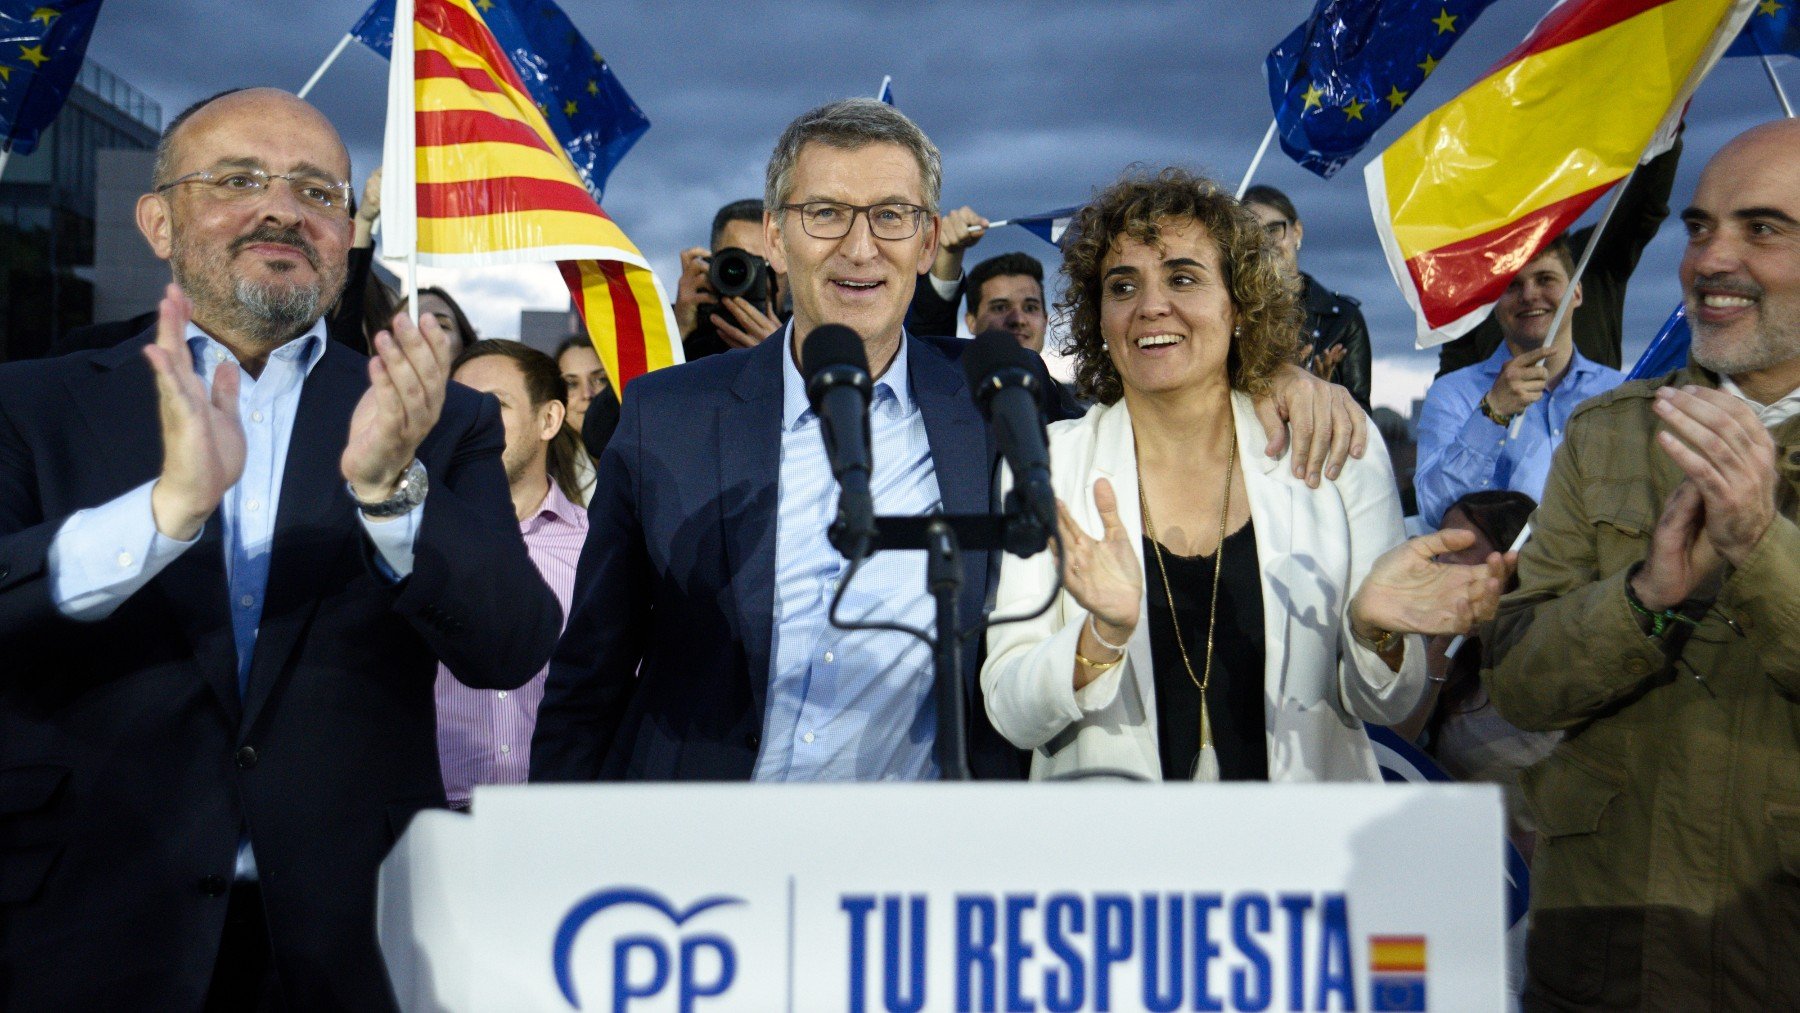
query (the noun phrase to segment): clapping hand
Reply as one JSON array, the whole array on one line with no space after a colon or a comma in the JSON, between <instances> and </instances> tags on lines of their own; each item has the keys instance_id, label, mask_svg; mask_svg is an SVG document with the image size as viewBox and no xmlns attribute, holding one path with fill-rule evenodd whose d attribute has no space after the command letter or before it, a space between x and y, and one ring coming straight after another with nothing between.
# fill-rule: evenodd
<instances>
[{"instance_id":1,"label":"clapping hand","mask_svg":"<svg viewBox=\"0 0 1800 1013\"><path fill-rule=\"evenodd\" d=\"M1469 548L1478 536L1465 529L1448 529L1405 541L1377 559L1350 603L1351 627L1372 640L1375 631L1451 635L1465 635L1475 624L1491 619L1497 610L1498 598L1518 553L1491 552L1484 563L1469 565L1438 562L1436 557Z\"/></svg>"},{"instance_id":2,"label":"clapping hand","mask_svg":"<svg viewBox=\"0 0 1800 1013\"><path fill-rule=\"evenodd\" d=\"M1325 350L1311 355L1308 361L1308 368L1315 376L1327 381L1331 380L1339 365L1347 355L1347 348L1340 342Z\"/></svg>"},{"instance_id":3,"label":"clapping hand","mask_svg":"<svg viewBox=\"0 0 1800 1013\"><path fill-rule=\"evenodd\" d=\"M391 330L376 333L373 343L376 353L369 362L371 383L353 412L348 441L340 462L343 474L360 502L379 502L392 496L423 439L436 423L443 404L451 357L448 338L434 317L426 313L417 327L404 311L394 316Z\"/></svg>"},{"instance_id":4,"label":"clapping hand","mask_svg":"<svg viewBox=\"0 0 1800 1013\"><path fill-rule=\"evenodd\" d=\"M178 285L170 284L160 305L155 340L143 349L155 375L164 458L162 471L151 493L153 519L159 533L181 542L194 537L244 470L247 443L238 414L239 366L233 361L217 365L210 395L192 364L192 356L186 341L186 330L193 307Z\"/></svg>"},{"instance_id":5,"label":"clapping hand","mask_svg":"<svg viewBox=\"0 0 1800 1013\"><path fill-rule=\"evenodd\" d=\"M1084 533L1065 503L1058 501L1059 526L1065 589L1093 616L1100 633L1109 642L1122 645L1136 627L1144 594L1142 571L1127 532L1119 518L1116 494L1110 482L1102 477L1094 486L1094 503L1103 523L1103 536L1097 540Z\"/></svg>"}]
</instances>

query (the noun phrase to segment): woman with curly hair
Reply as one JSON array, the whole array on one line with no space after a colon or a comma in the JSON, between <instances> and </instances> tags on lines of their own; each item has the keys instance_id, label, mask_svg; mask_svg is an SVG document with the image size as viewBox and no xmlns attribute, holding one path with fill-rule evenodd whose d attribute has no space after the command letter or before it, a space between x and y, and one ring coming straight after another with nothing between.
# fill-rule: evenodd
<instances>
[{"instance_id":1,"label":"woman with curly hair","mask_svg":"<svg viewBox=\"0 0 1800 1013\"><path fill-rule=\"evenodd\" d=\"M1111 774L1155 780L1374 780L1379 772L1361 722L1391 723L1406 718L1425 689L1424 649L1416 634L1459 630L1493 613L1504 568L1500 553L1473 567L1439 563L1433 557L1468 545L1468 532L1441 533L1406 542L1391 468L1380 442L1316 490L1258 452L1253 400L1293 355L1300 312L1255 219L1212 181L1171 168L1153 176L1127 176L1079 212L1064 257L1066 312L1080 393L1099 402L1086 416L1050 427L1051 473L1061 504L1062 588L1038 619L993 628L981 681L991 721L1016 745L1033 750L1033 778ZM1047 554L1003 560L997 611L1030 613L1056 587L1058 559Z\"/></svg>"}]
</instances>

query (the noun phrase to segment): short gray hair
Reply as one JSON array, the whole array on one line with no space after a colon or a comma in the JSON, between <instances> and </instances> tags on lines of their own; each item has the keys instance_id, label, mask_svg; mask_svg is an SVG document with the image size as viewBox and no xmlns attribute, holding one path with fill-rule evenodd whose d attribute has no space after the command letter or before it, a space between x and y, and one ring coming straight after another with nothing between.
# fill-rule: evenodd
<instances>
[{"instance_id":1,"label":"short gray hair","mask_svg":"<svg viewBox=\"0 0 1800 1013\"><path fill-rule=\"evenodd\" d=\"M852 98L825 105L807 112L788 125L776 143L766 171L764 210L777 215L792 186L794 168L803 146L814 141L837 149L852 150L879 143L894 143L906 149L918 161L926 208L936 215L941 191L942 169L940 153L922 130L895 107L871 98Z\"/></svg>"}]
</instances>

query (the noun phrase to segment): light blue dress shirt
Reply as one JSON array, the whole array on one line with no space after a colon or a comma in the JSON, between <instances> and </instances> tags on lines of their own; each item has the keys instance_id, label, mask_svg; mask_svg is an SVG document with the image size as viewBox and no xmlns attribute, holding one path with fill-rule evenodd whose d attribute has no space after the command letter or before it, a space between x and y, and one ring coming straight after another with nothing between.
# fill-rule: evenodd
<instances>
[{"instance_id":1,"label":"light blue dress shirt","mask_svg":"<svg viewBox=\"0 0 1800 1013\"><path fill-rule=\"evenodd\" d=\"M920 640L898 632L847 632L829 625L831 599L848 566L825 536L836 511L838 491L823 444L820 421L811 408L792 356L791 326L774 339L784 341L782 429L776 542L774 630L762 743L753 776L757 781L935 780L939 771L931 753L936 734L932 654ZM914 515L935 510L942 504L924 421L909 381L907 339L903 337L898 354L874 387L870 413L875 509L881 515ZM934 628L935 610L927 589L924 551L883 551L869 558L845 593L841 617L898 622L929 631Z\"/></svg>"},{"instance_id":2,"label":"light blue dress shirt","mask_svg":"<svg viewBox=\"0 0 1800 1013\"><path fill-rule=\"evenodd\" d=\"M321 319L307 333L273 350L259 378L241 372L238 410L247 443L243 476L223 497L216 518L221 523L240 693L247 682L265 597L278 501L294 424L305 379L325 351L325 326ZM47 554L53 600L66 616L94 622L107 616L200 538L180 543L157 532L151 506L152 480L103 505L73 513L58 531ZM391 580L399 581L412 572L414 546L422 511L417 508L402 517L379 523L357 514ZM227 348L190 323L187 338L194 365L209 390L217 365L236 360ZM247 839L240 845L236 877L241 880L257 878Z\"/></svg>"},{"instance_id":3,"label":"light blue dress shirt","mask_svg":"<svg viewBox=\"0 0 1800 1013\"><path fill-rule=\"evenodd\" d=\"M1441 523L1444 512L1460 497L1478 490L1514 490L1540 500L1550 465L1571 413L1584 401L1615 388L1625 380L1622 372L1588 361L1576 350L1562 379L1522 413L1518 437L1509 439L1507 429L1488 419L1477 407L1514 355L1504 341L1489 359L1448 374L1434 382L1426 394L1418 423L1418 454L1414 482L1420 514L1434 529Z\"/></svg>"}]
</instances>

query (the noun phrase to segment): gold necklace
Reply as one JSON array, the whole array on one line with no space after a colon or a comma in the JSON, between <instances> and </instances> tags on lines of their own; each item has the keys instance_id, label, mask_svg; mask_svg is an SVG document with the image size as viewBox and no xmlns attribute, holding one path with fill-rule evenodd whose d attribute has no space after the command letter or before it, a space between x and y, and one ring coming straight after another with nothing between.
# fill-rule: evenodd
<instances>
[{"instance_id":1,"label":"gold necklace","mask_svg":"<svg viewBox=\"0 0 1800 1013\"><path fill-rule=\"evenodd\" d=\"M1185 671L1199 692L1200 702L1200 748L1196 760L1196 770L1206 770L1210 775L1209 780L1218 780L1217 760L1213 744L1206 694L1210 681L1223 552L1235 472L1236 449L1235 428L1233 423L1230 439L1218 541L1214 555L1214 573L1209 610L1206 649L1201 676L1196 677L1187 652L1174 605L1172 591L1148 503L1141 460L1138 469L1140 507L1146 533L1150 539L1164 588L1176 641ZM1134 460L1138 456L1134 442Z\"/></svg>"}]
</instances>

